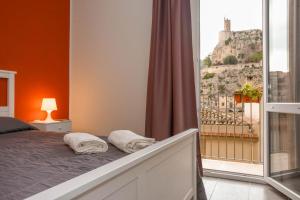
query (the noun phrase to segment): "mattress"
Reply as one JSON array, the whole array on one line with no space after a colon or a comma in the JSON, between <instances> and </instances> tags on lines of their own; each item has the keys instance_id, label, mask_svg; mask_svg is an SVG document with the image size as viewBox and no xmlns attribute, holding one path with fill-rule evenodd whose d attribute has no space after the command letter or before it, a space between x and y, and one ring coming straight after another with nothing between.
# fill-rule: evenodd
<instances>
[{"instance_id":1,"label":"mattress","mask_svg":"<svg viewBox=\"0 0 300 200\"><path fill-rule=\"evenodd\" d=\"M0 135L0 199L13 200L23 199L80 175L118 159L127 155L110 144L107 152L98 154L84 155L78 155L73 152L73 150L63 143L63 133L59 133L35 131L23 131L19 132L15 132ZM106 141L108 140L104 137L100 137Z\"/></svg>"}]
</instances>

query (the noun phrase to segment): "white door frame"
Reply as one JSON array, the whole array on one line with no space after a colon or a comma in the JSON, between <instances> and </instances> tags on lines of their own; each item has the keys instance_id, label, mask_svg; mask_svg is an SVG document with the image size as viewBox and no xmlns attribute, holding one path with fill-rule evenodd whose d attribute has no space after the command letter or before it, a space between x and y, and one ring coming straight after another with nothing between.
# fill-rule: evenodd
<instances>
[{"instance_id":1,"label":"white door frame","mask_svg":"<svg viewBox=\"0 0 300 200\"><path fill-rule=\"evenodd\" d=\"M195 78L196 86L197 106L198 122L199 128L201 123L201 119L199 113L201 108L200 107L201 103L200 102L201 100L200 95L201 77L201 73L200 68L201 70L200 53L201 49L200 47L201 41L200 36L201 32L200 23L201 19L200 18L200 14L201 0L191 0L191 5L196 5L197 9L196 7L197 13L193 16L197 16L197 25L193 24L195 29L197 30L192 33L196 33L196 38L193 40L197 42L194 45L194 53L196 52L196 57L194 54L195 69ZM264 177L255 175L245 174L230 172L216 170L204 169L204 175L207 176L235 180L244 181L256 183L265 184L265 182ZM263 132L263 126L262 124L261 129ZM262 137L262 140L264 140L264 137Z\"/></svg>"},{"instance_id":2,"label":"white door frame","mask_svg":"<svg viewBox=\"0 0 300 200\"><path fill-rule=\"evenodd\" d=\"M264 178L266 182L290 198L296 200L300 200L300 196L288 188L284 186L270 177L269 146L270 145L269 140L268 113L272 112L298 114L300 114L300 103L268 103L268 90L269 84L268 86L269 70L269 40L268 42L269 34L269 0L263 0L263 54L264 76L263 74L264 84L264 122L263 127L264 131Z\"/></svg>"}]
</instances>

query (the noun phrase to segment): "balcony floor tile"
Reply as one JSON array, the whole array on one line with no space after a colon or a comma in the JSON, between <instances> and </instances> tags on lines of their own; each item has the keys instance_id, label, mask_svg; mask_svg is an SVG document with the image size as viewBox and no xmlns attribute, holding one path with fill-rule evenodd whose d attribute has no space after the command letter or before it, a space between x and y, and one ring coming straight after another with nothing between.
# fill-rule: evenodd
<instances>
[{"instance_id":1,"label":"balcony floor tile","mask_svg":"<svg viewBox=\"0 0 300 200\"><path fill-rule=\"evenodd\" d=\"M263 165L261 164L244 163L240 162L236 162L219 160L206 159L202 159L203 167L205 169L215 170L231 172L238 173L254 175L259 176L263 176Z\"/></svg>"}]
</instances>

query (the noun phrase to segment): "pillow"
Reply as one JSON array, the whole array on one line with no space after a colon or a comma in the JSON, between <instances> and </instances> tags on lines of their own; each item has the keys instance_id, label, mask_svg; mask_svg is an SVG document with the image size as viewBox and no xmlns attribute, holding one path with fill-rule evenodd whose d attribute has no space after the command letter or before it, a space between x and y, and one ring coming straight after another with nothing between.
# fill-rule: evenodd
<instances>
[{"instance_id":1,"label":"pillow","mask_svg":"<svg viewBox=\"0 0 300 200\"><path fill-rule=\"evenodd\" d=\"M13 132L23 131L30 130L36 130L38 129L26 123L21 121L14 118L8 117L0 117L0 134L8 133Z\"/></svg>"}]
</instances>

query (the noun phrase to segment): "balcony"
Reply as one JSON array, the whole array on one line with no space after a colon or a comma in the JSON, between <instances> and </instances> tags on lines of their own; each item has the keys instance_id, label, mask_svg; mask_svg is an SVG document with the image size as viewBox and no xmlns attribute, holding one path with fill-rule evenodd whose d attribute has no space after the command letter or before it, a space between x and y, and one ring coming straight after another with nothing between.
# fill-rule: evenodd
<instances>
[{"instance_id":1,"label":"balcony","mask_svg":"<svg viewBox=\"0 0 300 200\"><path fill-rule=\"evenodd\" d=\"M262 103L255 103L237 102L233 95L207 95L201 94L201 106L200 117L201 121L200 125L201 135L201 150L204 168L216 170L227 171L242 173L249 173L253 175L262 175L263 168L262 165L262 143L261 124L262 120L261 116L262 110Z\"/></svg>"}]
</instances>

